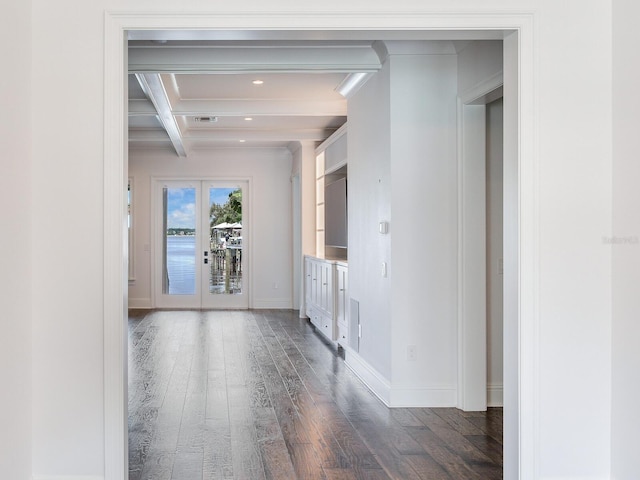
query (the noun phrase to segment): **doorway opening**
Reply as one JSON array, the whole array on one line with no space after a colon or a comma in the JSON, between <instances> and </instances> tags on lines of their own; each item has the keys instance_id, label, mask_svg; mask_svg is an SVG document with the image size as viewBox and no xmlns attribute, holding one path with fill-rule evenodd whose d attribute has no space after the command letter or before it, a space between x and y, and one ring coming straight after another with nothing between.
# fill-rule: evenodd
<instances>
[{"instance_id":1,"label":"doorway opening","mask_svg":"<svg viewBox=\"0 0 640 480\"><path fill-rule=\"evenodd\" d=\"M125 228L125 210L124 181L127 171L126 130L123 126L126 88L123 84L126 55L123 50L123 33L140 28L153 29L185 28L194 19L150 15L146 18L124 15L108 15L106 23L105 104L105 401L105 480L120 478L126 469L125 450L126 426L126 404L122 401L126 396L124 376L126 361L126 347L123 343L123 316L126 309L126 284L123 273L126 269L126 256L123 250L122 240ZM531 420L535 408L529 408L533 402L530 397L518 402L518 392L530 393L530 385L534 382L528 369L523 379L521 363L517 361L520 351L519 341L522 305L520 296L514 295L515 315L512 320L515 336L505 341L505 349L514 361L515 382L513 377L507 379L517 399L509 399L515 410L508 415L505 410L505 443L511 440L513 446L509 452L505 451L505 474L531 467L532 458L524 456L528 464L521 465L519 451L532 447L527 442ZM485 15L468 15L461 19L451 20L450 28L455 29L466 23L466 28L501 28L511 24L515 30L526 29L528 34L511 43L513 53L530 52L531 45L529 17L514 15L510 20L499 14L495 18ZM276 28L281 24L267 15L252 17L249 22L244 14L236 19L212 15L198 17L198 25L191 28L231 28L239 22L257 29ZM417 16L414 14L396 17L397 28L415 31L418 25L426 30L443 28L442 21L437 22L429 15ZM510 240L512 257L505 254L505 264L511 263L510 275L515 274L514 288L521 289L517 280L522 274L517 227L516 238ZM382 15L371 17L349 17L354 29L369 30L388 26L388 17ZM509 58L516 72L521 73L523 68L530 82L532 60L529 54L524 58ZM326 29L332 27L326 18L301 15L307 28ZM530 162L531 151L520 152L518 148L510 173L519 170L523 156ZM519 144L524 127L516 121L513 128L517 133L511 142L514 147ZM513 181L516 197L520 194L518 177L504 175ZM525 82L527 106L530 106L531 85ZM534 299L529 295L522 300L530 302L523 309L528 312ZM514 207L517 218L522 210L517 202ZM514 104L521 105L520 96ZM521 383L525 381L525 389L520 389ZM290 25L291 18L287 17L286 25ZM519 118L516 107L515 119ZM523 95L521 90L514 95Z\"/></svg>"},{"instance_id":2,"label":"doorway opening","mask_svg":"<svg viewBox=\"0 0 640 480\"><path fill-rule=\"evenodd\" d=\"M247 213L249 209L244 207L249 197L248 181L193 180L189 181L171 180L156 180L154 194L156 217L154 259L155 305L160 308L248 308L246 247L248 243L249 217Z\"/></svg>"},{"instance_id":3,"label":"doorway opening","mask_svg":"<svg viewBox=\"0 0 640 480\"><path fill-rule=\"evenodd\" d=\"M503 145L503 75L499 74L461 94L458 101L459 129L459 224L460 230L458 250L460 265L459 275L458 407L466 411L484 411L489 406L503 406L504 386L503 310L504 244Z\"/></svg>"}]
</instances>

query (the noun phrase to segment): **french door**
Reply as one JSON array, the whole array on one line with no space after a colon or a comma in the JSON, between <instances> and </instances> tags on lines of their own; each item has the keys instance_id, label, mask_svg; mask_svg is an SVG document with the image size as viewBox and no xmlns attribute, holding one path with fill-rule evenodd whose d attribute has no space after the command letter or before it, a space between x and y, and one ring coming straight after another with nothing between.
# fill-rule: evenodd
<instances>
[{"instance_id":1,"label":"french door","mask_svg":"<svg viewBox=\"0 0 640 480\"><path fill-rule=\"evenodd\" d=\"M198 180L194 181L172 180L157 180L154 187L156 217L154 258L155 305L160 308L226 308L245 309L249 307L247 287L247 230L249 225L245 205L249 194L247 181Z\"/></svg>"}]
</instances>

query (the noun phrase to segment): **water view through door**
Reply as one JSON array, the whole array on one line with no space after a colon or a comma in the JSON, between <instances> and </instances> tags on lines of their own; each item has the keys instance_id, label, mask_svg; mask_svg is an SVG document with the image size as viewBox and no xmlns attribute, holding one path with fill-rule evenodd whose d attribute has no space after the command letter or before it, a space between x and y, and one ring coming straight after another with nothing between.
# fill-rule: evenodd
<instances>
[{"instance_id":1,"label":"water view through door","mask_svg":"<svg viewBox=\"0 0 640 480\"><path fill-rule=\"evenodd\" d=\"M247 193L247 182L193 181L164 181L158 183L156 191L160 201L157 235L156 276L156 303L158 307L203 308L248 308L248 297L245 286L246 268L246 234L247 226L243 221L243 206Z\"/></svg>"}]
</instances>

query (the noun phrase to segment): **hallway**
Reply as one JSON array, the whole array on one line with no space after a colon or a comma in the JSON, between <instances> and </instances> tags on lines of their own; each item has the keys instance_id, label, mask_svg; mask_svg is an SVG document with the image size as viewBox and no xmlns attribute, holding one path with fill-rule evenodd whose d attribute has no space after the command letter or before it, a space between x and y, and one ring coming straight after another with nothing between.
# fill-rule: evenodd
<instances>
[{"instance_id":1,"label":"hallway","mask_svg":"<svg viewBox=\"0 0 640 480\"><path fill-rule=\"evenodd\" d=\"M380 479L502 479L502 409L467 413L452 408L388 409L353 375L336 352L323 343L306 320L298 318L297 311L281 310L244 311L129 311L129 480L262 479L325 479L329 480Z\"/></svg>"}]
</instances>

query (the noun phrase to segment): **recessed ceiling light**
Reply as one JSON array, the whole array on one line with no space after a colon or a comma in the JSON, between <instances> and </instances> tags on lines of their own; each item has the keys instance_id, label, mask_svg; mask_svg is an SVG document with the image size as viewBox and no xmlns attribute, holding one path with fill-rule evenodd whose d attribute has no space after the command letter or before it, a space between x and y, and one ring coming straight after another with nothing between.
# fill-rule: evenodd
<instances>
[{"instance_id":1,"label":"recessed ceiling light","mask_svg":"<svg viewBox=\"0 0 640 480\"><path fill-rule=\"evenodd\" d=\"M257 79L255 80L254 80L251 82L255 85L261 85L265 82L263 80Z\"/></svg>"},{"instance_id":2,"label":"recessed ceiling light","mask_svg":"<svg viewBox=\"0 0 640 480\"><path fill-rule=\"evenodd\" d=\"M254 119L251 117L245 117L244 120L247 121L251 121Z\"/></svg>"},{"instance_id":3,"label":"recessed ceiling light","mask_svg":"<svg viewBox=\"0 0 640 480\"><path fill-rule=\"evenodd\" d=\"M243 139L240 139L239 141L240 143L244 143L247 141Z\"/></svg>"}]
</instances>

